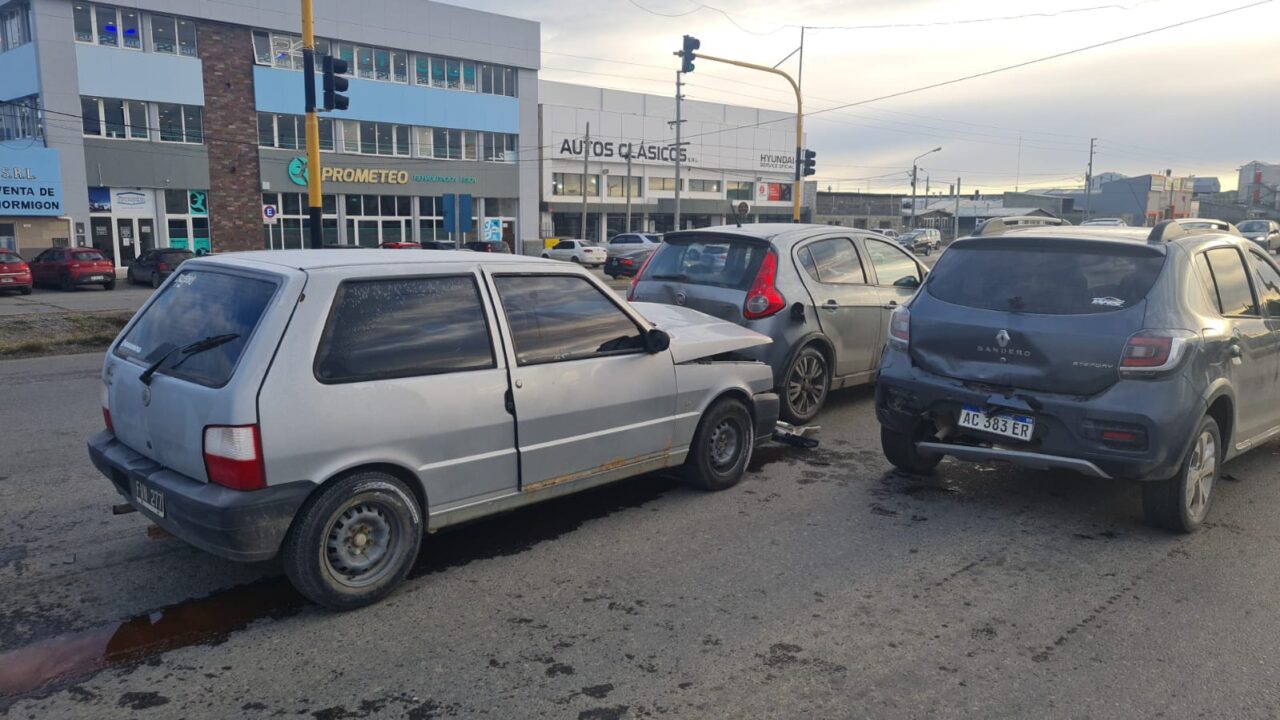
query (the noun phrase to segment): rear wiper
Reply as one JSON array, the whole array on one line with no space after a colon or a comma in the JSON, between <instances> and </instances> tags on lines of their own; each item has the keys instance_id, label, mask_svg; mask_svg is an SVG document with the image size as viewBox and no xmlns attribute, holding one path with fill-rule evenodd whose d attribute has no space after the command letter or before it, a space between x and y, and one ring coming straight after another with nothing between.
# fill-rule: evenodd
<instances>
[{"instance_id":1,"label":"rear wiper","mask_svg":"<svg viewBox=\"0 0 1280 720\"><path fill-rule=\"evenodd\" d=\"M206 337L180 348L176 347L171 349L154 362L139 376L139 380L144 384L149 386L154 375L165 361L176 352L182 352L184 357L175 364L174 368L181 366L187 359L196 354L215 348L241 337L237 332Z\"/></svg>"},{"instance_id":2,"label":"rear wiper","mask_svg":"<svg viewBox=\"0 0 1280 720\"><path fill-rule=\"evenodd\" d=\"M1021 296L1014 296L1006 299L1011 310L1016 311L1020 311L1024 309L1025 303Z\"/></svg>"},{"instance_id":3,"label":"rear wiper","mask_svg":"<svg viewBox=\"0 0 1280 720\"><path fill-rule=\"evenodd\" d=\"M659 280L665 280L688 281L688 276L683 273L676 273L674 274L657 274L650 276L652 279Z\"/></svg>"}]
</instances>

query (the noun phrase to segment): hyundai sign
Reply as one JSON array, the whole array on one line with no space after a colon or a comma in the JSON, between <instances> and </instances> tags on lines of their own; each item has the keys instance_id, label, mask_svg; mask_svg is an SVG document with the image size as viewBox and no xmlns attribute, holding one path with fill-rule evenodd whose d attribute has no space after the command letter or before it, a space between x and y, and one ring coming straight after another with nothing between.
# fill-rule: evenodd
<instances>
[{"instance_id":1,"label":"hyundai sign","mask_svg":"<svg viewBox=\"0 0 1280 720\"><path fill-rule=\"evenodd\" d=\"M60 164L58 151L36 145L30 140L23 140L13 144L0 145L0 215L15 216L60 216L65 214L63 203Z\"/></svg>"}]
</instances>

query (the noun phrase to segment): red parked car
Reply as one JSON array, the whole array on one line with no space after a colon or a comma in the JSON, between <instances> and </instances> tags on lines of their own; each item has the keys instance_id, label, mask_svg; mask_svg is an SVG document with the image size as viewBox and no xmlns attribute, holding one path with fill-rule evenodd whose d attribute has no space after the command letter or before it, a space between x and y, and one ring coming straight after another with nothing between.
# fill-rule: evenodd
<instances>
[{"instance_id":1,"label":"red parked car","mask_svg":"<svg viewBox=\"0 0 1280 720\"><path fill-rule=\"evenodd\" d=\"M33 285L32 276L29 266L17 253L0 248L0 291L11 290L16 290L25 295L31 294Z\"/></svg>"},{"instance_id":2,"label":"red parked car","mask_svg":"<svg viewBox=\"0 0 1280 720\"><path fill-rule=\"evenodd\" d=\"M419 243L411 241L394 241L390 242L380 243L379 248L388 249L421 249L422 246Z\"/></svg>"},{"instance_id":3,"label":"red parked car","mask_svg":"<svg viewBox=\"0 0 1280 720\"><path fill-rule=\"evenodd\" d=\"M56 285L65 291L70 291L81 285L92 284L99 284L108 290L115 289L116 279L114 264L95 248L52 248L39 254L30 264L31 275L35 284Z\"/></svg>"}]
</instances>

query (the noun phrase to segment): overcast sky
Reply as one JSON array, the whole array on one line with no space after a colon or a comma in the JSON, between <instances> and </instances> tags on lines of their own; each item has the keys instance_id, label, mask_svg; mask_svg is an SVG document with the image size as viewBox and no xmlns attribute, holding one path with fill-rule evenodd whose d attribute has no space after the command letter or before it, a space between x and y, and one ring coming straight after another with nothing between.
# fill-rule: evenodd
<instances>
[{"instance_id":1,"label":"overcast sky","mask_svg":"<svg viewBox=\"0 0 1280 720\"><path fill-rule=\"evenodd\" d=\"M817 151L820 186L881 191L903 191L913 157L939 145L944 149L920 161L936 192L961 176L965 192L1083 184L1090 136L1099 138L1094 172L1114 171L1131 175L1172 169L1175 175L1219 176L1225 189L1236 187L1236 168L1254 159L1280 162L1280 0L1257 7L1054 60L932 90L811 116L805 125L810 147ZM807 113L882 96L1082 47L1248 4L1258 0L749 0L714 0L730 17L692 0L472 0L460 4L538 21L542 29L542 79L671 95L682 34L700 37L704 52L767 65L774 65L799 44L799 25L806 25L803 88ZM793 94L782 78L701 60L688 80L686 97L787 110L794 108ZM835 29L831 26L909 25L946 22L935 26ZM1056 15L966 23L959 22L1032 13ZM796 57L781 67L795 73Z\"/></svg>"}]
</instances>

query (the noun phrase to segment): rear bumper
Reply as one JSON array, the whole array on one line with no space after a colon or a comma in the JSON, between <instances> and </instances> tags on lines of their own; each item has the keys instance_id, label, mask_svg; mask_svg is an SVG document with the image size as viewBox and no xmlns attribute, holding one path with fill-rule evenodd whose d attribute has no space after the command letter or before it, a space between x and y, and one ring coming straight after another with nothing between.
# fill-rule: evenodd
<instances>
[{"instance_id":1,"label":"rear bumper","mask_svg":"<svg viewBox=\"0 0 1280 720\"><path fill-rule=\"evenodd\" d=\"M276 555L298 509L316 485L304 480L248 492L233 490L209 483L201 482L168 469L130 449L108 432L103 430L88 441L89 456L96 468L111 481L121 495L140 512L165 530L196 547L223 558L245 562L268 560ZM135 500L132 489L134 480L163 492L165 497L165 516L161 517Z\"/></svg>"},{"instance_id":2,"label":"rear bumper","mask_svg":"<svg viewBox=\"0 0 1280 720\"><path fill-rule=\"evenodd\" d=\"M22 287L30 287L33 283L31 273L0 273L0 290L7 289L14 289Z\"/></svg>"},{"instance_id":3,"label":"rear bumper","mask_svg":"<svg viewBox=\"0 0 1280 720\"><path fill-rule=\"evenodd\" d=\"M753 416L755 427L755 442L757 446L765 444L771 440L779 417L780 405L780 398L775 392L765 392L753 395Z\"/></svg>"},{"instance_id":4,"label":"rear bumper","mask_svg":"<svg viewBox=\"0 0 1280 720\"><path fill-rule=\"evenodd\" d=\"M1100 394L1086 398L1034 391L1016 390L1013 400L1027 403L1032 410L1010 410L1035 417L1036 426L1030 442L1020 442L976 431L955 429L941 440L920 443L919 450L979 462L996 461L1037 469L1068 469L1095 477L1142 480L1155 480L1173 476L1179 467L1193 431L1207 408L1203 399L1181 375L1157 380L1122 380ZM923 420L940 427L953 427L961 405L992 408L992 400L1005 400L987 390L934 374L918 367L902 352L890 349L885 352L876 386L876 414L880 424L897 432L912 433ZM1102 439L1101 429L1124 428L1142 432L1146 442L1138 446L1117 446Z\"/></svg>"},{"instance_id":5,"label":"rear bumper","mask_svg":"<svg viewBox=\"0 0 1280 720\"><path fill-rule=\"evenodd\" d=\"M103 270L90 273L88 272L69 275L73 285L87 285L98 284L116 281L116 276L114 270Z\"/></svg>"}]
</instances>

